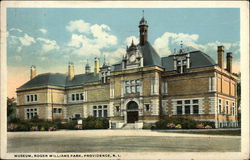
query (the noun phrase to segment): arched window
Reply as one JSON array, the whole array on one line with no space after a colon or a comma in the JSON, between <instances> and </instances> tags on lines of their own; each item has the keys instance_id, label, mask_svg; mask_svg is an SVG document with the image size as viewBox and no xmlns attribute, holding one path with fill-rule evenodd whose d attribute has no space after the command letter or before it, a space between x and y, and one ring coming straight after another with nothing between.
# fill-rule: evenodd
<instances>
[{"instance_id":1,"label":"arched window","mask_svg":"<svg viewBox=\"0 0 250 160\"><path fill-rule=\"evenodd\" d=\"M127 105L127 109L129 110L133 110L138 109L138 104L136 102L132 101L130 101Z\"/></svg>"}]
</instances>

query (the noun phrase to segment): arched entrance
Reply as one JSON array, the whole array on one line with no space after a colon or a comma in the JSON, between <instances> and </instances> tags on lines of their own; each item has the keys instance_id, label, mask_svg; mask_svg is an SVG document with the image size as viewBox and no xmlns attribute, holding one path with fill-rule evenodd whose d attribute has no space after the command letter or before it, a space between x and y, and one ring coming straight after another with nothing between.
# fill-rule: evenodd
<instances>
[{"instance_id":1,"label":"arched entrance","mask_svg":"<svg viewBox=\"0 0 250 160\"><path fill-rule=\"evenodd\" d=\"M138 115L139 117L138 108L138 104L136 102L132 101L130 101L127 105L127 123L135 123L135 121L138 121Z\"/></svg>"}]
</instances>

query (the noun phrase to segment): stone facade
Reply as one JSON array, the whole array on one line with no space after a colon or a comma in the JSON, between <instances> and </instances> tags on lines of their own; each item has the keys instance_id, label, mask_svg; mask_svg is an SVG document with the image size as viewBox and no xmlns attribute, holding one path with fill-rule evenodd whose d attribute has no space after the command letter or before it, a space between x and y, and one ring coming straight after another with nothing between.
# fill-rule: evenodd
<instances>
[{"instance_id":1,"label":"stone facade","mask_svg":"<svg viewBox=\"0 0 250 160\"><path fill-rule=\"evenodd\" d=\"M147 35L148 25L144 18L140 22L140 37L140 44L136 45L132 42L131 46L127 50L126 56L122 57L122 63L109 66L104 62L101 68L97 57L94 61L95 67L94 73L90 73L90 66L86 64L86 74L74 75L74 67L73 63L69 63L68 75L58 74L52 74L36 75L35 66L32 67L32 71L31 80L17 89L17 108L19 118L24 119L29 119L37 115L39 118L51 120L60 119L68 120L80 118L86 118L89 116L102 117L106 117L110 119L110 123L113 128L120 128L129 123L135 123L139 126L144 123L154 123L160 119L178 117L182 117L197 120L215 122L216 128L225 127L237 127L237 117L236 90L238 78L227 69L221 68L224 55L224 47L219 46L218 53L219 66L207 55L199 51L191 52L184 52L181 48L179 53L175 53L167 57L160 58L149 43L147 41ZM45 77L51 81L45 82Z\"/></svg>"}]
</instances>

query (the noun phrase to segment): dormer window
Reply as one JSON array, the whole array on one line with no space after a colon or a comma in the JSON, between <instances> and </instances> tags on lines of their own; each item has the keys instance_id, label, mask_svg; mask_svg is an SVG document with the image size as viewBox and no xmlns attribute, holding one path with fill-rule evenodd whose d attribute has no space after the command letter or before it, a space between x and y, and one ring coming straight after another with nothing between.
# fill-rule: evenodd
<instances>
[{"instance_id":1,"label":"dormer window","mask_svg":"<svg viewBox=\"0 0 250 160\"><path fill-rule=\"evenodd\" d=\"M190 68L190 55L188 54L183 54L179 55L175 55L174 60L174 67L178 74L179 73L183 73L187 72L187 69Z\"/></svg>"}]
</instances>

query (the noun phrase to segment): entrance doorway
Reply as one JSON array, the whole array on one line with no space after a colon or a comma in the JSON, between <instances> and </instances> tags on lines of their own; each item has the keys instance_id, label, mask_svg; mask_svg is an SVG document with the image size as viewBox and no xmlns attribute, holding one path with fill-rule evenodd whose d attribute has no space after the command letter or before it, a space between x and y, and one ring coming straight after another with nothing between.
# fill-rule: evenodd
<instances>
[{"instance_id":1,"label":"entrance doorway","mask_svg":"<svg viewBox=\"0 0 250 160\"><path fill-rule=\"evenodd\" d=\"M138 104L136 102L132 101L130 101L127 105L127 123L136 123L134 122L138 121L139 115L138 108Z\"/></svg>"}]
</instances>

